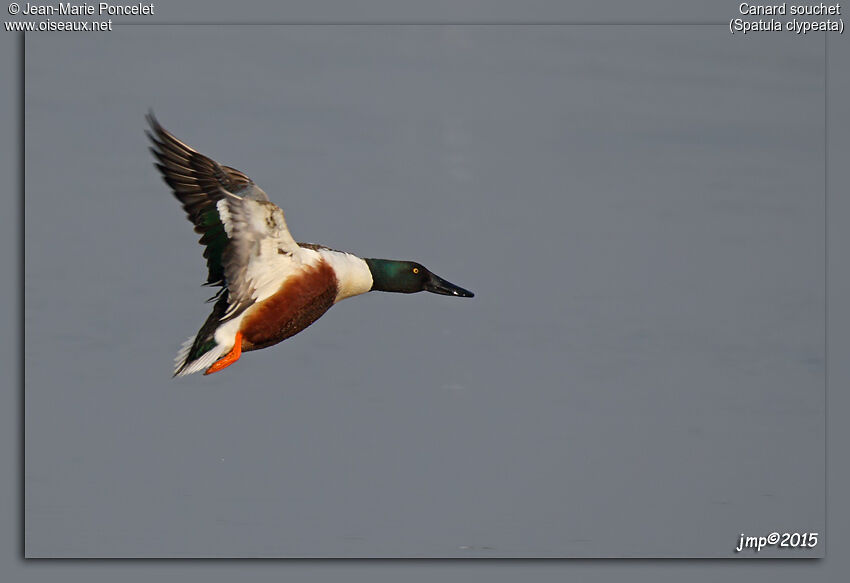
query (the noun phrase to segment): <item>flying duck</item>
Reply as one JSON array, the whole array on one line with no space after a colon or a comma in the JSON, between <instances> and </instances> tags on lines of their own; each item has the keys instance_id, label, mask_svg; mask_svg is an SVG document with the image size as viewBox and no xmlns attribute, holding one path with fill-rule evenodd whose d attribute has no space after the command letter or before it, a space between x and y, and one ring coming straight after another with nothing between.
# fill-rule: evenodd
<instances>
[{"instance_id":1,"label":"flying duck","mask_svg":"<svg viewBox=\"0 0 850 583\"><path fill-rule=\"evenodd\" d=\"M206 375L222 370L237 361L242 353L272 346L302 331L340 300L372 291L414 293L422 291L457 297L474 297L473 293L442 279L417 262L367 258L315 244L296 242L287 227L283 212L246 174L232 167L221 165L174 137L150 113L146 116L151 129L145 132L153 145L150 149L156 159L155 166L181 204L205 248L208 276L204 285L219 286L212 312L196 335L183 344L175 360L174 376L188 375L203 370Z\"/></svg>"}]
</instances>

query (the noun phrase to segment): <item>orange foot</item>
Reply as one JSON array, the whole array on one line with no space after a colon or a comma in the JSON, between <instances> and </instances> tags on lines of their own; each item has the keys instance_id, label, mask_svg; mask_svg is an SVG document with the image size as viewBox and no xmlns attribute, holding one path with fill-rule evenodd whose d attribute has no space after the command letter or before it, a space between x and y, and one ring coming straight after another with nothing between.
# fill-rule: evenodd
<instances>
[{"instance_id":1,"label":"orange foot","mask_svg":"<svg viewBox=\"0 0 850 583\"><path fill-rule=\"evenodd\" d=\"M234 345L230 352L218 360L206 370L204 374L207 375L218 372L226 368L238 360L241 356L242 334L241 332L237 332L235 336Z\"/></svg>"}]
</instances>

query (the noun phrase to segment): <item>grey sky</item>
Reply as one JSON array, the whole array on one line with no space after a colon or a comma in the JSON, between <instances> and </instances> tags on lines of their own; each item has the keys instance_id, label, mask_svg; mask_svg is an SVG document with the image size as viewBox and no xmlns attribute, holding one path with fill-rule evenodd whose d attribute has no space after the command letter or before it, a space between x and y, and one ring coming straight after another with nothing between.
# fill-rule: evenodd
<instances>
[{"instance_id":1,"label":"grey sky","mask_svg":"<svg viewBox=\"0 0 850 583\"><path fill-rule=\"evenodd\" d=\"M43 556L730 556L740 532L823 528L824 321L823 40L774 35L745 46L713 27L192 27L135 27L104 36L31 36L27 48L27 553ZM285 211L294 236L369 256L414 259L478 294L474 300L380 294L345 301L300 336L246 358L220 376L171 381L172 354L206 317L201 250L177 203L155 173L141 131L148 106L182 140L253 177ZM61 302L47 283L63 281Z\"/></svg>"}]
</instances>

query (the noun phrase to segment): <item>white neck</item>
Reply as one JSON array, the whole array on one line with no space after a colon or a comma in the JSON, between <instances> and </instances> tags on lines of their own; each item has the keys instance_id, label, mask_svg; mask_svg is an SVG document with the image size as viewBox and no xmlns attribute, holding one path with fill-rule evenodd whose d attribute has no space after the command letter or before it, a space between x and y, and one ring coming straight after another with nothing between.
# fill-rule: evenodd
<instances>
[{"instance_id":1,"label":"white neck","mask_svg":"<svg viewBox=\"0 0 850 583\"><path fill-rule=\"evenodd\" d=\"M338 292L334 302L336 303L346 298L365 293L371 290L373 281L370 269L364 260L352 254L328 249L320 248L318 252L334 270L338 281Z\"/></svg>"}]
</instances>

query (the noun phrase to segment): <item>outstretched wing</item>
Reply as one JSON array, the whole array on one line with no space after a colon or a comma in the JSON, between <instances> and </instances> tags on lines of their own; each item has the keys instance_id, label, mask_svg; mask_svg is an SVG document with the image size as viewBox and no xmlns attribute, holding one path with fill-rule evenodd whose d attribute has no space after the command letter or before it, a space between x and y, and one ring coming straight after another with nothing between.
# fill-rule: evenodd
<instances>
[{"instance_id":1,"label":"outstretched wing","mask_svg":"<svg viewBox=\"0 0 850 583\"><path fill-rule=\"evenodd\" d=\"M217 202L229 194L257 201L268 201L267 195L247 175L231 167L221 165L182 142L161 126L151 112L146 116L152 130L145 133L154 145L150 149L158 161L155 165L182 205L189 219L195 225L195 231L201 235L200 243L205 246L204 256L207 260L208 274L206 285L225 285L225 276L222 261L223 252L228 245L227 237L216 207Z\"/></svg>"},{"instance_id":2,"label":"outstretched wing","mask_svg":"<svg viewBox=\"0 0 850 583\"><path fill-rule=\"evenodd\" d=\"M177 358L175 374L188 374L206 367L230 348L227 336L236 330L222 325L243 313L247 308L277 292L285 280L316 260L316 254L301 249L292 237L286 225L283 213L247 175L233 168L221 165L182 142L161 126L150 113L147 118L152 130L146 132L153 145L151 151L157 160L155 165L201 236L200 242L205 246L204 256L207 260L208 274L206 284L223 286L212 313L196 336L185 343Z\"/></svg>"}]
</instances>

